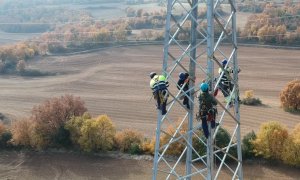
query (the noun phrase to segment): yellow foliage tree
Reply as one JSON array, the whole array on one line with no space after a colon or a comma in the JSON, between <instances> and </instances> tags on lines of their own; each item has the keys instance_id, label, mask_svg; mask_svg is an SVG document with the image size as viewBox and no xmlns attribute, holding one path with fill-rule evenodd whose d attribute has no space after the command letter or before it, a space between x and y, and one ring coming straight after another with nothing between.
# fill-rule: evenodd
<instances>
[{"instance_id":1,"label":"yellow foliage tree","mask_svg":"<svg viewBox=\"0 0 300 180\"><path fill-rule=\"evenodd\" d=\"M80 130L81 135L79 139L79 143L82 149L85 151L89 152L94 151L99 151L97 150L103 151L110 150L112 147L113 143L113 139L115 135L116 131L114 126L110 118L106 115L102 115L95 119L88 119L84 121Z\"/></svg>"},{"instance_id":2,"label":"yellow foliage tree","mask_svg":"<svg viewBox=\"0 0 300 180\"><path fill-rule=\"evenodd\" d=\"M281 91L280 96L281 106L282 106L284 110L289 111L299 111L300 109L300 80L297 80L297 79L288 83L285 88Z\"/></svg>"},{"instance_id":3,"label":"yellow foliage tree","mask_svg":"<svg viewBox=\"0 0 300 180\"><path fill-rule=\"evenodd\" d=\"M300 123L296 125L296 126L287 140L284 146L283 156L282 158L285 163L296 166L300 166Z\"/></svg>"},{"instance_id":4,"label":"yellow foliage tree","mask_svg":"<svg viewBox=\"0 0 300 180\"><path fill-rule=\"evenodd\" d=\"M123 152L128 152L134 150L132 149L138 147L136 148L142 149L142 147L143 137L141 133L137 131L129 129L126 129L120 132L117 132L117 133L114 139L116 147L122 151Z\"/></svg>"},{"instance_id":5,"label":"yellow foliage tree","mask_svg":"<svg viewBox=\"0 0 300 180\"><path fill-rule=\"evenodd\" d=\"M259 132L258 132L256 140L253 141L254 148L253 152L254 151L255 155L263 156L264 158L277 159L281 159L285 141L288 137L288 132L286 128L287 127L285 127L279 123L274 121L270 121L272 122L263 123L260 128Z\"/></svg>"},{"instance_id":6,"label":"yellow foliage tree","mask_svg":"<svg viewBox=\"0 0 300 180\"><path fill-rule=\"evenodd\" d=\"M87 120L91 119L91 115L87 112L86 112L81 116L73 116L70 120L66 122L65 129L67 129L70 133L70 137L73 144L74 145L79 145L78 141L80 137L81 133L81 128L84 122Z\"/></svg>"}]
</instances>

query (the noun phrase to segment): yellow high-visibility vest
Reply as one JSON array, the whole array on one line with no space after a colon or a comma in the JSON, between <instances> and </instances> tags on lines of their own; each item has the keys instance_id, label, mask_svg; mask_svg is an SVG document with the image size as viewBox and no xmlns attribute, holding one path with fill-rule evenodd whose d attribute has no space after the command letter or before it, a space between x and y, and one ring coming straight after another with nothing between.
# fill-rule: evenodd
<instances>
[{"instance_id":1,"label":"yellow high-visibility vest","mask_svg":"<svg viewBox=\"0 0 300 180\"><path fill-rule=\"evenodd\" d=\"M161 84L166 84L166 77L162 75L155 75L150 81L150 88L153 89L157 86Z\"/></svg>"}]
</instances>

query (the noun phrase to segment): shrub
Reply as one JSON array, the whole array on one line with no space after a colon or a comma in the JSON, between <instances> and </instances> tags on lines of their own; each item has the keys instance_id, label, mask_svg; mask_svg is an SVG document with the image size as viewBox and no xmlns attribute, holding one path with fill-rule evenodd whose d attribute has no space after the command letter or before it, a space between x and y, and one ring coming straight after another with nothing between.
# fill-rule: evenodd
<instances>
[{"instance_id":1,"label":"shrub","mask_svg":"<svg viewBox=\"0 0 300 180\"><path fill-rule=\"evenodd\" d=\"M249 91L245 91L245 98L247 99L255 97L254 96L254 91L252 90L247 90Z\"/></svg>"},{"instance_id":2,"label":"shrub","mask_svg":"<svg viewBox=\"0 0 300 180\"><path fill-rule=\"evenodd\" d=\"M222 149L222 148L227 147L230 141L231 137L227 130L221 127L220 127L217 133L215 140L216 142L216 146L217 146ZM232 156L237 157L237 149L235 145L234 147L230 147L229 151L227 152ZM224 158L222 157L226 154L223 152L218 152L217 154L220 158ZM228 156L227 155L226 160L230 160L231 158L232 157ZM225 151L227 150L222 150Z\"/></svg>"},{"instance_id":3,"label":"shrub","mask_svg":"<svg viewBox=\"0 0 300 180\"><path fill-rule=\"evenodd\" d=\"M253 105L251 106L261 105L262 103L260 99L258 98L254 98L254 94L253 90L247 90L249 91L245 91L245 97L241 102L242 104L247 105Z\"/></svg>"},{"instance_id":4,"label":"shrub","mask_svg":"<svg viewBox=\"0 0 300 180\"><path fill-rule=\"evenodd\" d=\"M55 141L52 143L58 147L63 147L67 148L71 146L72 142L70 138L70 133L66 128L65 130L64 126L60 126L57 133L55 134L53 140Z\"/></svg>"},{"instance_id":5,"label":"shrub","mask_svg":"<svg viewBox=\"0 0 300 180\"><path fill-rule=\"evenodd\" d=\"M31 120L27 119L22 119L24 120L15 121L12 125L12 129L11 127L13 143L15 145L20 145L28 147L30 147L31 143L32 129L33 126L32 125L33 122Z\"/></svg>"},{"instance_id":6,"label":"shrub","mask_svg":"<svg viewBox=\"0 0 300 180\"><path fill-rule=\"evenodd\" d=\"M129 150L129 153L132 154L142 154L142 152L141 145L137 144L133 143L135 144L132 144Z\"/></svg>"},{"instance_id":7,"label":"shrub","mask_svg":"<svg viewBox=\"0 0 300 180\"><path fill-rule=\"evenodd\" d=\"M4 73L5 71L5 63L2 61L0 61L0 73Z\"/></svg>"},{"instance_id":8,"label":"shrub","mask_svg":"<svg viewBox=\"0 0 300 180\"><path fill-rule=\"evenodd\" d=\"M56 73L46 72L44 72L39 70L33 69L25 69L24 71L20 71L20 75L22 76L29 77L34 77L47 76L51 76L56 75Z\"/></svg>"},{"instance_id":9,"label":"shrub","mask_svg":"<svg viewBox=\"0 0 300 180\"><path fill-rule=\"evenodd\" d=\"M256 138L253 142L254 148L254 152L256 156L262 156L265 158L275 159L277 160L281 159L282 152L284 148L284 145L285 141L288 137L288 132L286 128L279 123L278 122L270 121L272 122L264 123L262 124Z\"/></svg>"},{"instance_id":10,"label":"shrub","mask_svg":"<svg viewBox=\"0 0 300 180\"><path fill-rule=\"evenodd\" d=\"M89 152L94 151L99 151L97 150L103 151L110 150L112 147L113 143L113 139L115 135L115 128L110 118L106 115L102 115L95 119L89 119L84 121L81 128L80 133L81 135L79 139L79 143L81 148L85 151Z\"/></svg>"},{"instance_id":11,"label":"shrub","mask_svg":"<svg viewBox=\"0 0 300 180\"><path fill-rule=\"evenodd\" d=\"M193 146L194 148L200 156L202 156L206 154L206 151L207 149L204 143L206 143L206 139L202 132L203 131L199 131L198 130L197 135L198 137L195 136L194 135L192 139L193 143ZM198 156L197 157L195 153L193 156L195 156L192 158L197 158ZM200 137L201 140L199 140L199 138L197 138Z\"/></svg>"},{"instance_id":12,"label":"shrub","mask_svg":"<svg viewBox=\"0 0 300 180\"><path fill-rule=\"evenodd\" d=\"M0 148L7 148L11 146L11 144L9 143L12 138L12 136L11 132L7 130L6 132L5 130L4 134L3 132L0 138Z\"/></svg>"},{"instance_id":13,"label":"shrub","mask_svg":"<svg viewBox=\"0 0 300 180\"><path fill-rule=\"evenodd\" d=\"M286 141L284 145L284 149L283 153L282 158L284 162L290 165L298 166L299 168L300 164L300 124L297 124L297 125L294 129L289 137Z\"/></svg>"},{"instance_id":14,"label":"shrub","mask_svg":"<svg viewBox=\"0 0 300 180\"><path fill-rule=\"evenodd\" d=\"M8 146L8 142L10 141L12 137L11 132L6 129L2 122L0 122L0 148L7 148Z\"/></svg>"},{"instance_id":15,"label":"shrub","mask_svg":"<svg viewBox=\"0 0 300 180\"><path fill-rule=\"evenodd\" d=\"M26 67L26 64L24 60L19 60L17 64L16 69L18 72L24 72Z\"/></svg>"},{"instance_id":16,"label":"shrub","mask_svg":"<svg viewBox=\"0 0 300 180\"><path fill-rule=\"evenodd\" d=\"M184 149L186 145L186 141L182 138L181 138L176 141L170 144L168 149L166 152L166 154L176 156L180 156ZM167 128L166 133L168 134L163 134L161 137L160 142L162 146L166 144L170 141L176 130L174 127L174 126L171 125ZM187 123L183 124L180 130L179 130L181 134L182 134L186 133L187 129ZM178 138L180 135L178 132L174 138L174 139ZM176 126L177 128L178 126L178 122Z\"/></svg>"},{"instance_id":17,"label":"shrub","mask_svg":"<svg viewBox=\"0 0 300 180\"><path fill-rule=\"evenodd\" d=\"M65 129L67 129L70 133L70 138L73 144L73 145L77 145L79 146L78 140L79 140L81 133L81 128L83 124L86 120L91 119L90 113L86 112L81 116L73 116L70 120L66 122Z\"/></svg>"},{"instance_id":18,"label":"shrub","mask_svg":"<svg viewBox=\"0 0 300 180\"><path fill-rule=\"evenodd\" d=\"M155 138L154 136L151 140L149 139L144 139L143 143L142 144L142 151L146 154L154 155L155 147Z\"/></svg>"},{"instance_id":19,"label":"shrub","mask_svg":"<svg viewBox=\"0 0 300 180\"><path fill-rule=\"evenodd\" d=\"M249 158L253 158L254 156L254 151L253 151L254 149L253 142L256 138L256 135L254 131L252 131L245 135L242 141L242 148L243 158L247 159Z\"/></svg>"},{"instance_id":20,"label":"shrub","mask_svg":"<svg viewBox=\"0 0 300 180\"><path fill-rule=\"evenodd\" d=\"M31 145L38 149L42 149L47 147L50 145L55 145L56 142L60 141L58 135L59 131L72 116L79 116L83 114L87 110L84 105L84 102L78 97L74 97L71 95L66 95L59 98L53 98L46 101L42 104L33 108L32 113L31 119L33 122L33 127L31 139ZM66 134L60 134L64 136Z\"/></svg>"},{"instance_id":21,"label":"shrub","mask_svg":"<svg viewBox=\"0 0 300 180\"><path fill-rule=\"evenodd\" d=\"M0 123L0 137L5 131L5 127L3 123L1 121Z\"/></svg>"},{"instance_id":22,"label":"shrub","mask_svg":"<svg viewBox=\"0 0 300 180\"><path fill-rule=\"evenodd\" d=\"M281 105L285 111L289 111L293 112L297 111L298 113L300 110L300 80L294 80L290 82L289 82L283 90L281 91L280 96Z\"/></svg>"},{"instance_id":23,"label":"shrub","mask_svg":"<svg viewBox=\"0 0 300 180\"><path fill-rule=\"evenodd\" d=\"M141 153L142 149L142 145L143 137L141 133L134 130L127 129L117 133L114 139L115 144L117 148L121 150L123 152L137 153L137 154Z\"/></svg>"}]
</instances>

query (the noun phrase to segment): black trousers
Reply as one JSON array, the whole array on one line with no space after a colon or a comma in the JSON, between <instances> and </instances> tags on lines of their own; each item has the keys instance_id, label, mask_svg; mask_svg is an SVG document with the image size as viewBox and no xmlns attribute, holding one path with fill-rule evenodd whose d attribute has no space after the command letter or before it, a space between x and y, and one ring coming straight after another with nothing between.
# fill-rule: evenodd
<instances>
[{"instance_id":1,"label":"black trousers","mask_svg":"<svg viewBox=\"0 0 300 180\"><path fill-rule=\"evenodd\" d=\"M189 97L188 99L189 94L191 93L188 92L186 93L188 96L184 96L183 103L184 106L185 104L187 108L190 109L189 102Z\"/></svg>"}]
</instances>

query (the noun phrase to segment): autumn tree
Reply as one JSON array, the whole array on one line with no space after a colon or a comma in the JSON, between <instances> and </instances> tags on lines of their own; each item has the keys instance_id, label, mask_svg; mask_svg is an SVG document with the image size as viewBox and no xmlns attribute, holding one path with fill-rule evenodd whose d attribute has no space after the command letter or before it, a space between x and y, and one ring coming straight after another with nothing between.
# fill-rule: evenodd
<instances>
[{"instance_id":1,"label":"autumn tree","mask_svg":"<svg viewBox=\"0 0 300 180\"><path fill-rule=\"evenodd\" d=\"M33 146L39 149L45 148L50 145L54 144L57 134L64 130L63 128L65 124L71 117L75 116L79 116L83 115L83 113L87 111L86 107L85 107L83 102L80 97L75 97L72 95L65 95L58 98L54 98L46 100L43 104L34 107L32 111L32 115L30 119L33 121L33 133L31 142Z\"/></svg>"},{"instance_id":2,"label":"autumn tree","mask_svg":"<svg viewBox=\"0 0 300 180\"><path fill-rule=\"evenodd\" d=\"M6 128L4 124L1 121L0 123L0 149L8 147L8 145L12 137L11 133L8 128Z\"/></svg>"},{"instance_id":3,"label":"autumn tree","mask_svg":"<svg viewBox=\"0 0 300 180\"><path fill-rule=\"evenodd\" d=\"M3 123L1 121L0 123L0 137L5 131L5 127Z\"/></svg>"},{"instance_id":4,"label":"autumn tree","mask_svg":"<svg viewBox=\"0 0 300 180\"><path fill-rule=\"evenodd\" d=\"M33 122L29 119L21 119L23 120L18 120L14 122L13 121L12 128L11 127L13 143L15 145L19 145L27 147L30 147L31 145L31 140L33 133L32 135Z\"/></svg>"},{"instance_id":5,"label":"autumn tree","mask_svg":"<svg viewBox=\"0 0 300 180\"><path fill-rule=\"evenodd\" d=\"M280 97L281 105L284 110L289 111L299 111L300 109L300 80L297 80L297 79L288 83L282 91L281 90Z\"/></svg>"},{"instance_id":6,"label":"autumn tree","mask_svg":"<svg viewBox=\"0 0 300 180\"><path fill-rule=\"evenodd\" d=\"M79 146L79 142L78 142L81 135L81 129L85 121L92 119L91 115L89 113L85 112L82 116L73 116L70 120L66 122L65 127L70 133L70 137L73 144L73 145L78 146Z\"/></svg>"},{"instance_id":7,"label":"autumn tree","mask_svg":"<svg viewBox=\"0 0 300 180\"><path fill-rule=\"evenodd\" d=\"M142 149L143 137L143 135L139 132L135 130L127 129L126 129L119 132L117 132L114 138L115 146L123 152L129 152L134 154L136 153L140 153Z\"/></svg>"},{"instance_id":8,"label":"autumn tree","mask_svg":"<svg viewBox=\"0 0 300 180\"><path fill-rule=\"evenodd\" d=\"M296 166L300 166L300 129L300 124L298 123L295 127L294 129L287 140L286 141L284 147L282 158L285 163Z\"/></svg>"},{"instance_id":9,"label":"autumn tree","mask_svg":"<svg viewBox=\"0 0 300 180\"><path fill-rule=\"evenodd\" d=\"M299 15L300 9L300 5L290 1L286 2L284 6L278 5L275 3L267 3L262 13L252 15L249 17L241 34L244 40L248 40L255 41L259 40L262 43L276 44L274 43L282 44L292 44L297 42L297 33L297 29L300 23L299 18L295 18Z\"/></svg>"},{"instance_id":10,"label":"autumn tree","mask_svg":"<svg viewBox=\"0 0 300 180\"><path fill-rule=\"evenodd\" d=\"M21 73L25 71L26 65L25 61L23 60L19 60L17 64L17 68L16 66L17 71Z\"/></svg>"},{"instance_id":11,"label":"autumn tree","mask_svg":"<svg viewBox=\"0 0 300 180\"><path fill-rule=\"evenodd\" d=\"M179 128L181 129L175 129L175 127L179 127L180 122L178 121L176 126L172 125L168 126L168 127L165 134L163 134L160 140L160 142L162 146L168 143L170 143L168 150L167 149L166 154L176 156L180 156L184 149L186 145L186 141L182 138L184 137L179 138L180 136L180 134L182 134L186 133L187 129L187 124L185 123ZM173 140L177 139L176 140L176 141Z\"/></svg>"},{"instance_id":12,"label":"autumn tree","mask_svg":"<svg viewBox=\"0 0 300 180\"><path fill-rule=\"evenodd\" d=\"M5 65L4 62L0 60L0 73L4 73L5 69Z\"/></svg>"},{"instance_id":13,"label":"autumn tree","mask_svg":"<svg viewBox=\"0 0 300 180\"><path fill-rule=\"evenodd\" d=\"M127 7L125 10L127 17L134 17L136 14L136 12L133 8Z\"/></svg>"},{"instance_id":14,"label":"autumn tree","mask_svg":"<svg viewBox=\"0 0 300 180\"><path fill-rule=\"evenodd\" d=\"M285 127L279 123L274 121L270 121L272 122L264 123L262 124L256 138L253 142L254 148L253 152L254 152L256 156L263 156L264 158L281 160L280 159L282 158L282 154L284 147L285 142L288 137L288 132L286 128L287 127Z\"/></svg>"},{"instance_id":15,"label":"autumn tree","mask_svg":"<svg viewBox=\"0 0 300 180\"><path fill-rule=\"evenodd\" d=\"M83 122L82 126L80 130L81 135L79 139L79 143L81 148L85 151L89 152L94 151L105 151L110 150L113 146L113 140L116 131L114 126L110 118L106 115L102 115L95 119L89 119Z\"/></svg>"},{"instance_id":16,"label":"autumn tree","mask_svg":"<svg viewBox=\"0 0 300 180\"><path fill-rule=\"evenodd\" d=\"M143 9L138 9L136 13L137 17L141 17L143 13Z\"/></svg>"}]
</instances>

